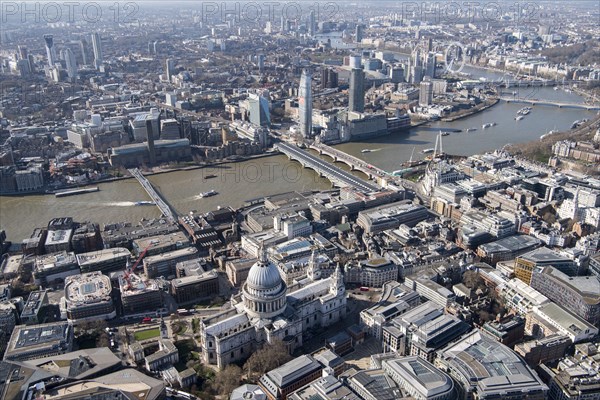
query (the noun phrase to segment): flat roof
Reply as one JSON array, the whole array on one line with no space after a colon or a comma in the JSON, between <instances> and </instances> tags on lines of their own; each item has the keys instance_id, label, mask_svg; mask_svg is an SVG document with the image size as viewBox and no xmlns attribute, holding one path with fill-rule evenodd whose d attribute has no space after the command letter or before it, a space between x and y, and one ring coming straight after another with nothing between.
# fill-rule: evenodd
<instances>
[{"instance_id":1,"label":"flat roof","mask_svg":"<svg viewBox=\"0 0 600 400\"><path fill-rule=\"evenodd\" d=\"M580 295L586 303L594 305L600 303L600 280L595 276L581 276L571 277L556 268L550 267L544 267L535 271L535 273L541 273L545 275L549 275Z\"/></svg>"},{"instance_id":2,"label":"flat roof","mask_svg":"<svg viewBox=\"0 0 600 400\"><path fill-rule=\"evenodd\" d=\"M428 301L408 311L402 315L396 318L403 323L407 325L411 324L416 326L420 326L442 315L443 315L443 309L431 301Z\"/></svg>"},{"instance_id":3,"label":"flat roof","mask_svg":"<svg viewBox=\"0 0 600 400\"><path fill-rule=\"evenodd\" d=\"M24 257L22 254L18 254L20 255L12 255L8 257L5 261L3 265L3 270L2 272L6 274L13 273L17 273L22 261Z\"/></svg>"},{"instance_id":4,"label":"flat roof","mask_svg":"<svg viewBox=\"0 0 600 400\"><path fill-rule=\"evenodd\" d=\"M449 376L446 375L427 361L417 356L407 357L382 360L383 370L388 370L393 371L392 380L395 374L399 375L404 381L409 384L421 394L425 398L434 397L453 390L453 383ZM404 382L396 382L401 385Z\"/></svg>"},{"instance_id":5,"label":"flat roof","mask_svg":"<svg viewBox=\"0 0 600 400\"><path fill-rule=\"evenodd\" d=\"M218 279L218 274L215 270L211 270L206 272L199 275L193 275L179 278L171 280L172 287L180 287L190 285L204 281L215 279Z\"/></svg>"},{"instance_id":6,"label":"flat roof","mask_svg":"<svg viewBox=\"0 0 600 400\"><path fill-rule=\"evenodd\" d=\"M155 400L160 398L164 398L165 386L162 380L158 380L131 368L127 368L122 370L96 378L89 380L85 380L67 384L47 391L44 395L46 400L61 399L67 396L73 396L79 394L86 395L92 391L98 392L108 390L116 390L124 392L128 397L132 397L148 400Z\"/></svg>"},{"instance_id":7,"label":"flat roof","mask_svg":"<svg viewBox=\"0 0 600 400\"><path fill-rule=\"evenodd\" d=\"M120 247L116 247L114 248L106 249L92 252L84 253L76 255L77 260L80 266L99 263L109 261L130 257L132 255L128 249Z\"/></svg>"},{"instance_id":8,"label":"flat roof","mask_svg":"<svg viewBox=\"0 0 600 400\"><path fill-rule=\"evenodd\" d=\"M36 325L17 325L14 329L6 350L5 359L14 354L18 356L20 352L27 351L32 348L40 347L41 348L49 346L58 349L61 343L69 340L70 335L71 325L65 321L53 323Z\"/></svg>"},{"instance_id":9,"label":"flat roof","mask_svg":"<svg viewBox=\"0 0 600 400\"><path fill-rule=\"evenodd\" d=\"M123 297L138 295L138 294L146 292L156 292L160 290L158 284L155 280L149 279L145 280L141 277L134 273L129 273L127 279L122 275L119 276L119 283L121 295Z\"/></svg>"},{"instance_id":10,"label":"flat roof","mask_svg":"<svg viewBox=\"0 0 600 400\"><path fill-rule=\"evenodd\" d=\"M322 368L322 367L311 355L302 355L275 369L269 372L261 378L262 381L265 376L267 377L280 388L285 386L299 379L304 376Z\"/></svg>"},{"instance_id":11,"label":"flat roof","mask_svg":"<svg viewBox=\"0 0 600 400\"><path fill-rule=\"evenodd\" d=\"M36 368L65 377L79 379L96 374L106 369L115 367L121 365L121 359L114 354L108 347L101 347L99 348L85 349L52 356L23 361L23 363L32 367Z\"/></svg>"},{"instance_id":12,"label":"flat roof","mask_svg":"<svg viewBox=\"0 0 600 400\"><path fill-rule=\"evenodd\" d=\"M547 265L553 262L562 262L560 263L568 262L572 262L572 260L548 248L544 247L539 248L531 251L520 256L519 258L527 260L533 262L537 264L542 264Z\"/></svg>"},{"instance_id":13,"label":"flat roof","mask_svg":"<svg viewBox=\"0 0 600 400\"><path fill-rule=\"evenodd\" d=\"M349 378L350 386L359 386L374 398L381 400L395 400L401 397L401 391L386 375L381 369L371 369L367 370L358 371Z\"/></svg>"},{"instance_id":14,"label":"flat roof","mask_svg":"<svg viewBox=\"0 0 600 400\"><path fill-rule=\"evenodd\" d=\"M180 231L170 233L166 234L162 234L153 236L141 238L133 240L133 244L141 251L150 246L149 251L160 249L161 247L170 246L174 244L178 244L185 245L189 244L189 240L185 234Z\"/></svg>"},{"instance_id":15,"label":"flat roof","mask_svg":"<svg viewBox=\"0 0 600 400\"><path fill-rule=\"evenodd\" d=\"M79 268L76 255L72 252L67 253L66 251L59 252L40 256L36 257L35 262L35 270L39 272L42 271L50 271L56 268L57 269L71 267L75 269Z\"/></svg>"},{"instance_id":16,"label":"flat roof","mask_svg":"<svg viewBox=\"0 0 600 400\"><path fill-rule=\"evenodd\" d=\"M550 303L538 307L536 311L543 317L547 317L575 336L579 335L582 332L586 332L586 331L598 333L598 329L586 321L572 314L553 302L548 302Z\"/></svg>"},{"instance_id":17,"label":"flat roof","mask_svg":"<svg viewBox=\"0 0 600 400\"><path fill-rule=\"evenodd\" d=\"M156 262L173 259L184 256L198 253L197 249L193 247L188 247L176 250L147 257L144 258L144 265L147 265Z\"/></svg>"},{"instance_id":18,"label":"flat roof","mask_svg":"<svg viewBox=\"0 0 600 400\"><path fill-rule=\"evenodd\" d=\"M98 272L93 272L70 276L65 279L65 296L69 305L81 305L87 303L94 303L104 300L106 301L111 300L110 294L111 296L112 287L110 282L110 278L97 271Z\"/></svg>"},{"instance_id":19,"label":"flat roof","mask_svg":"<svg viewBox=\"0 0 600 400\"><path fill-rule=\"evenodd\" d=\"M488 253L506 251L514 252L518 251L541 244L540 240L534 237L527 235L515 235L507 237L492 242L480 245L479 248L483 250Z\"/></svg>"},{"instance_id":20,"label":"flat roof","mask_svg":"<svg viewBox=\"0 0 600 400\"><path fill-rule=\"evenodd\" d=\"M22 318L32 316L37 314L39 310L43 305L44 299L47 299L47 290L42 290L38 291L31 292L24 306L21 316Z\"/></svg>"},{"instance_id":21,"label":"flat roof","mask_svg":"<svg viewBox=\"0 0 600 400\"><path fill-rule=\"evenodd\" d=\"M66 229L64 230L52 230L48 231L47 237L44 245L53 245L60 244L69 243L73 230L71 229Z\"/></svg>"},{"instance_id":22,"label":"flat roof","mask_svg":"<svg viewBox=\"0 0 600 400\"><path fill-rule=\"evenodd\" d=\"M492 395L501 396L509 392L519 392L523 393L545 391L549 389L518 355L506 346L484 335L479 330L475 330L462 337L460 341L456 342L445 349L440 355L443 362L450 364L455 372L463 376L463 381L471 383L476 389L480 396L488 396Z\"/></svg>"}]
</instances>

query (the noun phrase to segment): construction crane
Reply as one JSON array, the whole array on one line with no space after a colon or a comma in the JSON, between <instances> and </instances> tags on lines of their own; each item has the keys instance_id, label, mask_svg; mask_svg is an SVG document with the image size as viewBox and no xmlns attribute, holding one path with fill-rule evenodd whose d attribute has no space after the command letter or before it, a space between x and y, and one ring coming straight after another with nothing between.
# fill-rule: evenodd
<instances>
[{"instance_id":1,"label":"construction crane","mask_svg":"<svg viewBox=\"0 0 600 400\"><path fill-rule=\"evenodd\" d=\"M146 247L142 252L136 261L133 266L130 266L130 262L128 261L127 260L127 265L123 277L127 283L127 287L126 288L127 290L131 289L130 275L132 271L134 271L147 252L153 245L153 243L152 243Z\"/></svg>"},{"instance_id":2,"label":"construction crane","mask_svg":"<svg viewBox=\"0 0 600 400\"><path fill-rule=\"evenodd\" d=\"M142 252L134 264L131 269L135 271L136 268L140 262L147 252L153 245L153 243L152 243L146 247Z\"/></svg>"}]
</instances>

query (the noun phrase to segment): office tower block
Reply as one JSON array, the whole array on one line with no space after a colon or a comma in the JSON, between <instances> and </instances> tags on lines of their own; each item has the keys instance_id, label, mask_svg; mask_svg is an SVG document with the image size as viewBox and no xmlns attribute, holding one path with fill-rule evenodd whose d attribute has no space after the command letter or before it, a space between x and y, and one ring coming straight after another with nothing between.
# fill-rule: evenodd
<instances>
[{"instance_id":1,"label":"office tower block","mask_svg":"<svg viewBox=\"0 0 600 400\"><path fill-rule=\"evenodd\" d=\"M299 95L298 101L299 105L299 124L301 133L304 138L308 138L312 137L312 102L311 79L311 73L308 69L304 69L300 80Z\"/></svg>"},{"instance_id":2,"label":"office tower block","mask_svg":"<svg viewBox=\"0 0 600 400\"><path fill-rule=\"evenodd\" d=\"M146 120L147 140L147 148L148 146L150 164L155 164L156 160L156 154L154 141L154 137L155 133L154 132L153 123L151 118L147 118Z\"/></svg>"},{"instance_id":3,"label":"office tower block","mask_svg":"<svg viewBox=\"0 0 600 400\"><path fill-rule=\"evenodd\" d=\"M53 39L53 35L47 34L44 37L45 44L48 63L48 65L52 67L57 60L56 51L54 45Z\"/></svg>"},{"instance_id":4,"label":"office tower block","mask_svg":"<svg viewBox=\"0 0 600 400\"><path fill-rule=\"evenodd\" d=\"M96 69L99 69L100 67L103 63L103 59L102 46L100 34L96 32L92 34L92 43L94 55L94 65Z\"/></svg>"},{"instance_id":5,"label":"office tower block","mask_svg":"<svg viewBox=\"0 0 600 400\"><path fill-rule=\"evenodd\" d=\"M363 32L364 28L362 25L358 24L355 29L355 40L357 43L361 43L363 38Z\"/></svg>"},{"instance_id":6,"label":"office tower block","mask_svg":"<svg viewBox=\"0 0 600 400\"><path fill-rule=\"evenodd\" d=\"M166 62L166 75L169 82L171 81L171 77L173 76L175 68L175 63L173 59L167 59Z\"/></svg>"},{"instance_id":7,"label":"office tower block","mask_svg":"<svg viewBox=\"0 0 600 400\"><path fill-rule=\"evenodd\" d=\"M419 100L419 106L428 106L432 104L433 100L433 83L429 77L425 77L425 79L420 83Z\"/></svg>"},{"instance_id":8,"label":"office tower block","mask_svg":"<svg viewBox=\"0 0 600 400\"><path fill-rule=\"evenodd\" d=\"M327 77L328 83L328 88L336 88L339 86L338 79L338 73L333 69L329 69L328 72L328 79Z\"/></svg>"},{"instance_id":9,"label":"office tower block","mask_svg":"<svg viewBox=\"0 0 600 400\"><path fill-rule=\"evenodd\" d=\"M363 69L353 68L351 72L350 79L349 104L349 111L364 113L364 85L365 75Z\"/></svg>"},{"instance_id":10,"label":"office tower block","mask_svg":"<svg viewBox=\"0 0 600 400\"><path fill-rule=\"evenodd\" d=\"M426 76L428 76L432 78L435 78L435 67L436 61L435 54L432 52L428 53L427 53L425 61L424 74Z\"/></svg>"},{"instance_id":11,"label":"office tower block","mask_svg":"<svg viewBox=\"0 0 600 400\"><path fill-rule=\"evenodd\" d=\"M270 126L270 116L268 100L264 97L256 94L250 94L248 99L249 109L249 118L251 123L258 126Z\"/></svg>"},{"instance_id":12,"label":"office tower block","mask_svg":"<svg viewBox=\"0 0 600 400\"><path fill-rule=\"evenodd\" d=\"M308 31L310 36L314 36L316 31L316 24L315 11L313 10L311 10L309 17Z\"/></svg>"},{"instance_id":13,"label":"office tower block","mask_svg":"<svg viewBox=\"0 0 600 400\"><path fill-rule=\"evenodd\" d=\"M327 68L323 67L321 70L321 88L324 89L329 87L329 68Z\"/></svg>"},{"instance_id":14,"label":"office tower block","mask_svg":"<svg viewBox=\"0 0 600 400\"><path fill-rule=\"evenodd\" d=\"M70 80L75 80L77 77L77 66L76 59L74 54L70 48L66 48L64 52L64 57L66 65L67 73Z\"/></svg>"},{"instance_id":15,"label":"office tower block","mask_svg":"<svg viewBox=\"0 0 600 400\"><path fill-rule=\"evenodd\" d=\"M89 52L88 43L83 37L79 42L80 49L82 57L82 61L83 65L90 65L90 61L91 61Z\"/></svg>"},{"instance_id":16,"label":"office tower block","mask_svg":"<svg viewBox=\"0 0 600 400\"><path fill-rule=\"evenodd\" d=\"M20 60L28 60L28 52L27 47L19 45L18 48L19 61Z\"/></svg>"},{"instance_id":17,"label":"office tower block","mask_svg":"<svg viewBox=\"0 0 600 400\"><path fill-rule=\"evenodd\" d=\"M257 57L258 65L260 73L261 72L263 72L264 67L265 55L263 54L259 54Z\"/></svg>"},{"instance_id":18,"label":"office tower block","mask_svg":"<svg viewBox=\"0 0 600 400\"><path fill-rule=\"evenodd\" d=\"M361 68L362 61L361 58L362 58L360 54L358 55L350 55L349 58L349 65L351 69L357 69Z\"/></svg>"}]
</instances>

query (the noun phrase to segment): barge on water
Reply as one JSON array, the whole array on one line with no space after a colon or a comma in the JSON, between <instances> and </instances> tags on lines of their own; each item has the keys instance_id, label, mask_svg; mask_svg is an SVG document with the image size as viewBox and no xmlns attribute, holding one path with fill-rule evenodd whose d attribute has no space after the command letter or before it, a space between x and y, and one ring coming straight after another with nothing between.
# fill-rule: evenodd
<instances>
[{"instance_id":1,"label":"barge on water","mask_svg":"<svg viewBox=\"0 0 600 400\"><path fill-rule=\"evenodd\" d=\"M74 189L57 192L55 193L55 197L64 197L68 196L95 192L99 191L99 187L92 187L90 188L84 188Z\"/></svg>"}]
</instances>

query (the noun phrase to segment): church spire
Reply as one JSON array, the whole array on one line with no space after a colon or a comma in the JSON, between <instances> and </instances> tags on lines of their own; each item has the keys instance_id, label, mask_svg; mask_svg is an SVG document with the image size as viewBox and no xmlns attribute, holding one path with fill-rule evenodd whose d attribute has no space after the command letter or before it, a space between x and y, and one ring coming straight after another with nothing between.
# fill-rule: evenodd
<instances>
[{"instance_id":1,"label":"church spire","mask_svg":"<svg viewBox=\"0 0 600 400\"><path fill-rule=\"evenodd\" d=\"M318 280L321 276L320 266L317 257L318 257L317 253L315 249L313 249L311 255L309 259L307 271L307 277L312 281Z\"/></svg>"},{"instance_id":2,"label":"church spire","mask_svg":"<svg viewBox=\"0 0 600 400\"><path fill-rule=\"evenodd\" d=\"M337 295L338 294L343 294L345 290L344 280L342 272L341 271L340 264L339 261L334 272L331 278L330 291L330 293Z\"/></svg>"}]
</instances>

